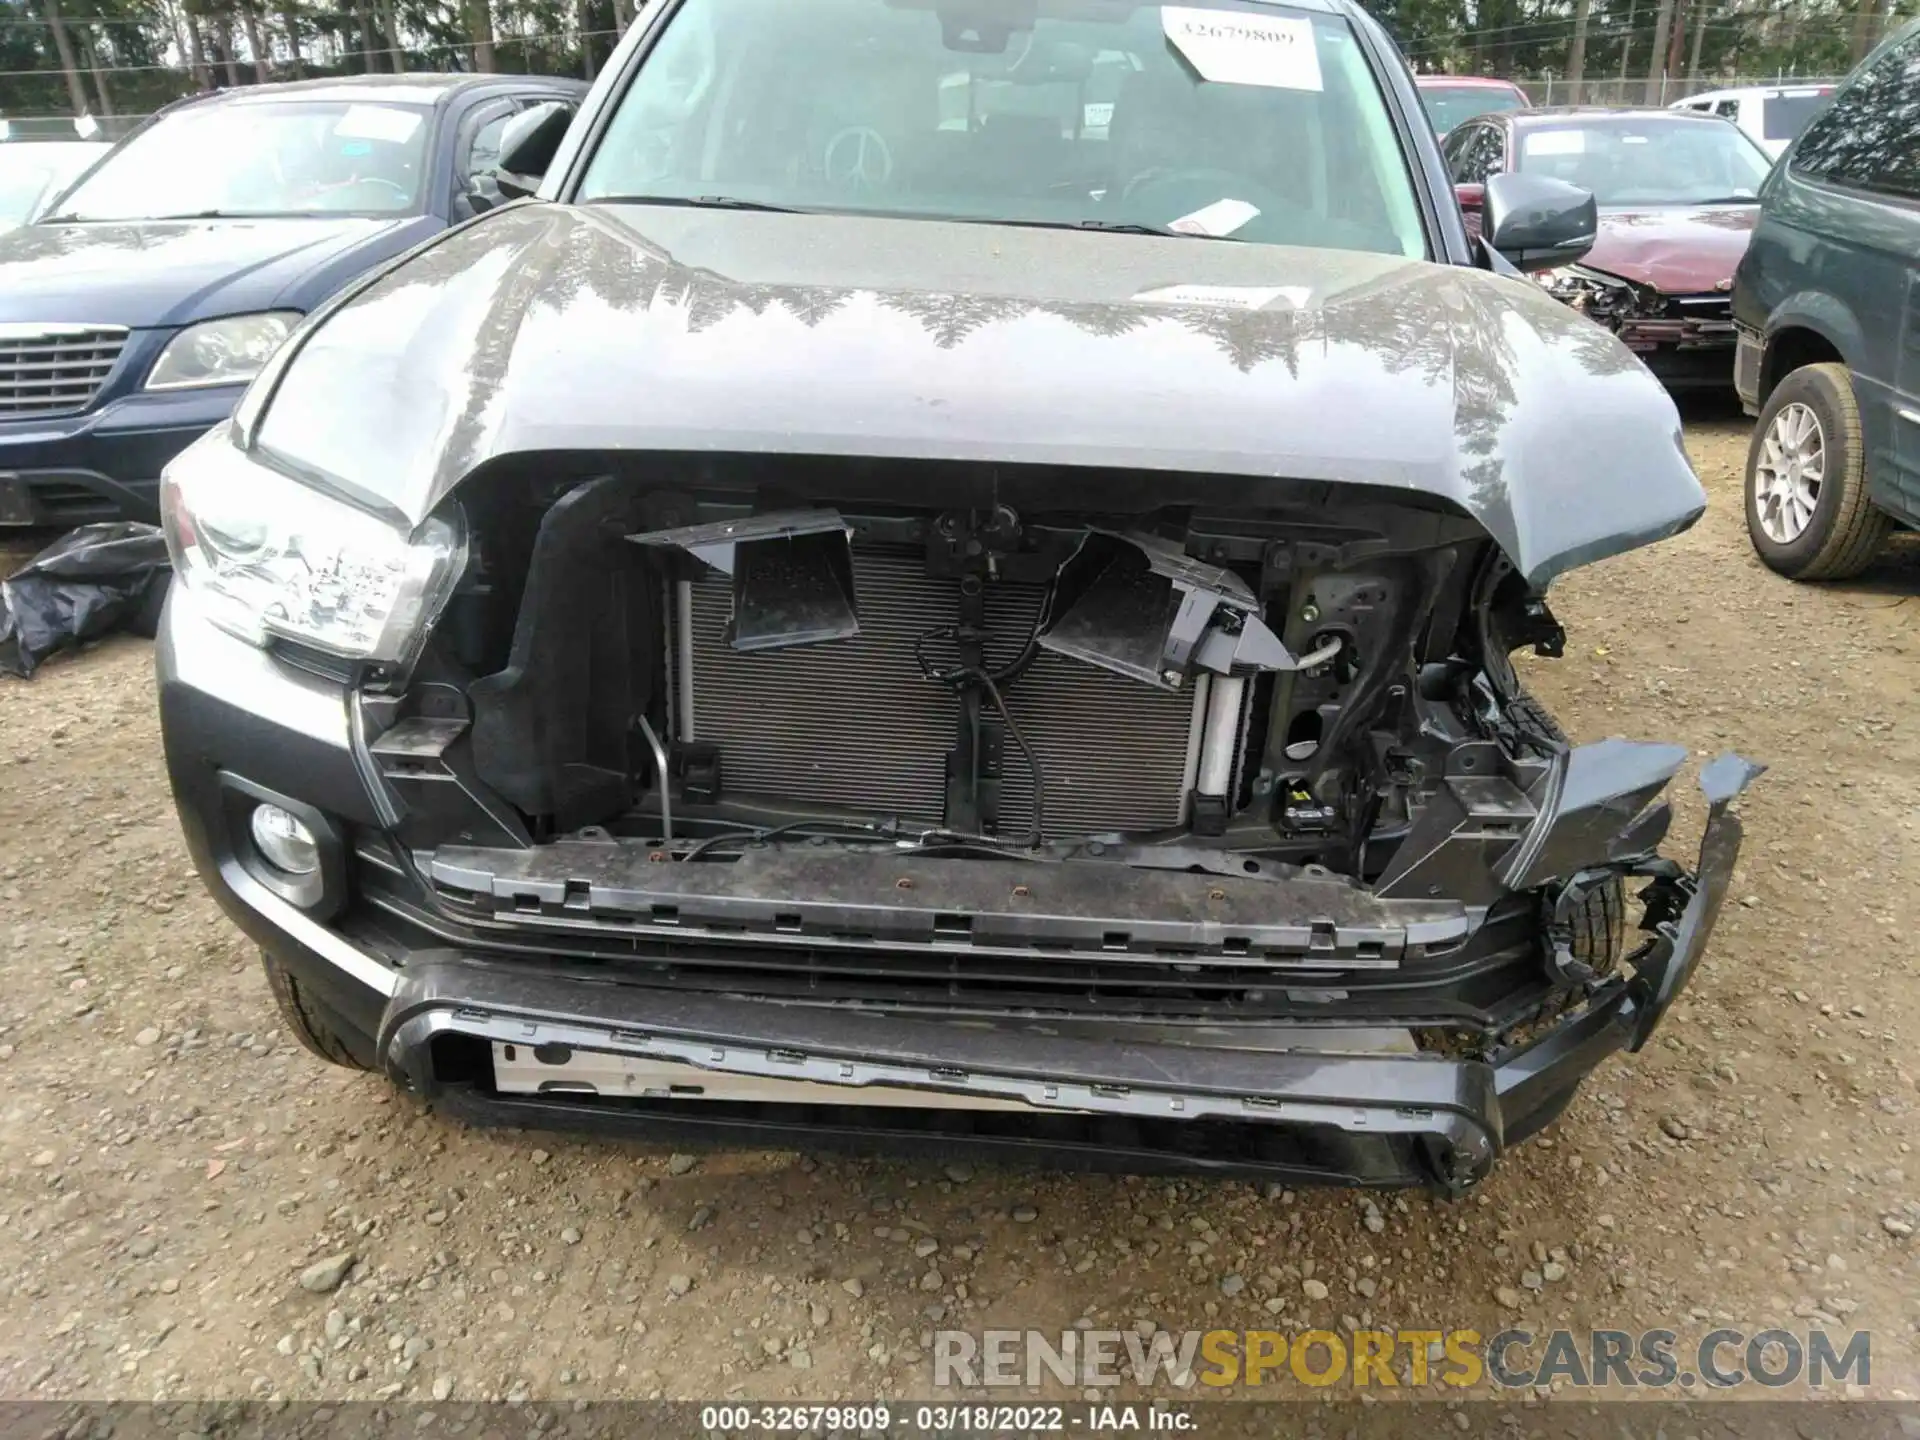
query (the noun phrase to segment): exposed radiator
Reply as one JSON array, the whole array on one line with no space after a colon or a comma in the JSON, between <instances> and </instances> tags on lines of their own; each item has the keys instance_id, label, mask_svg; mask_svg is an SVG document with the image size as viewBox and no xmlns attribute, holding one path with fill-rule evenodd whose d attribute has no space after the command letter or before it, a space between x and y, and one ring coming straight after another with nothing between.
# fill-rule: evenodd
<instances>
[{"instance_id":1,"label":"exposed radiator","mask_svg":"<svg viewBox=\"0 0 1920 1440\"><path fill-rule=\"evenodd\" d=\"M689 642L680 646L681 684L694 740L719 746L725 791L773 795L935 824L945 819L946 757L955 744L961 702L922 674L913 652L918 637L959 620L959 583L925 575L923 553L895 547L856 546L853 577L861 633L850 639L769 652L739 654L724 639L731 603L730 580L716 574L691 585ZM1199 740L1194 696L1161 692L1073 660L1045 653L1003 691L1008 709L1042 762L1048 837L1173 826L1182 819ZM986 589L990 664L1003 663L1024 643L1044 597L1044 586L1000 583ZM1027 763L1009 736L1004 744L998 833L1024 835L1032 818L1032 788ZM932 650L935 663L950 663L950 646Z\"/></svg>"}]
</instances>

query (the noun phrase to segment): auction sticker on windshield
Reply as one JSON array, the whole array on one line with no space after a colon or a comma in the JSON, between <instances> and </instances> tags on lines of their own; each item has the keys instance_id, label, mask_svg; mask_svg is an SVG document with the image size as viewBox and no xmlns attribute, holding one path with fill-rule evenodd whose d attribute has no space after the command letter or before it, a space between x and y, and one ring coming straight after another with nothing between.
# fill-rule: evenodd
<instances>
[{"instance_id":1,"label":"auction sticker on windshield","mask_svg":"<svg viewBox=\"0 0 1920 1440\"><path fill-rule=\"evenodd\" d=\"M1313 91L1324 88L1311 22L1304 19L1182 7L1166 6L1161 9L1164 32L1205 81Z\"/></svg>"},{"instance_id":2,"label":"auction sticker on windshield","mask_svg":"<svg viewBox=\"0 0 1920 1440\"><path fill-rule=\"evenodd\" d=\"M1532 133L1525 136L1523 144L1524 153L1529 156L1546 156L1583 154L1585 150L1585 132L1577 130L1558 130Z\"/></svg>"},{"instance_id":3,"label":"auction sticker on windshield","mask_svg":"<svg viewBox=\"0 0 1920 1440\"><path fill-rule=\"evenodd\" d=\"M1249 203L1235 199L1223 199L1170 222L1167 228L1178 233L1212 237L1228 237L1260 214L1259 209Z\"/></svg>"}]
</instances>

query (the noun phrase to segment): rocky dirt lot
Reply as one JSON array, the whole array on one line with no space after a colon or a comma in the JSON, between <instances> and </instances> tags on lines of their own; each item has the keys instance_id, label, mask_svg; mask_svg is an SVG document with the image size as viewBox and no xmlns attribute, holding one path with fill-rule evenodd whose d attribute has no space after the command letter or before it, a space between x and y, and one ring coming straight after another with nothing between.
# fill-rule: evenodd
<instances>
[{"instance_id":1,"label":"rocky dirt lot","mask_svg":"<svg viewBox=\"0 0 1920 1440\"><path fill-rule=\"evenodd\" d=\"M256 959L201 892L178 840L158 749L147 645L117 640L0 692L0 1397L898 1397L928 1393L934 1326L1399 1328L1800 1327L1873 1331L1873 1394L1920 1392L1920 1228L1919 933L1920 546L1909 541L1859 584L1797 588L1762 571L1744 538L1738 489L1748 427L1723 413L1694 420L1690 441L1713 505L1690 535L1569 577L1555 597L1571 639L1565 660L1528 662L1529 678L1581 740L1612 734L1684 739L1699 760L1733 746L1772 767L1747 800L1749 848L1707 966L1645 1056L1607 1063L1556 1130L1515 1153L1469 1201L1054 1175L766 1153L682 1156L621 1144L462 1129L426 1113L379 1079L324 1067L281 1034ZM1701 808L1688 780L1676 844L1697 836Z\"/></svg>"}]
</instances>

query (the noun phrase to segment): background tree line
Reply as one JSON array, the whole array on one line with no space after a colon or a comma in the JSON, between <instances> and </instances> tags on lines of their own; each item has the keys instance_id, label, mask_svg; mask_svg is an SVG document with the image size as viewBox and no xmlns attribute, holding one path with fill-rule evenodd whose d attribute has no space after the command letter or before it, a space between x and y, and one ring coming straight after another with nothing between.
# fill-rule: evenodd
<instances>
[{"instance_id":1,"label":"background tree line","mask_svg":"<svg viewBox=\"0 0 1920 1440\"><path fill-rule=\"evenodd\" d=\"M0 0L0 116L145 114L172 99L204 89L328 75L461 70L573 74L591 78L644 0Z\"/></svg>"},{"instance_id":2,"label":"background tree line","mask_svg":"<svg viewBox=\"0 0 1920 1440\"><path fill-rule=\"evenodd\" d=\"M1417 69L1498 76L1527 81L1556 80L1555 99L1570 98L1561 85L1584 81L1595 98L1655 103L1706 87L1722 78L1831 77L1843 75L1893 28L1919 8L1915 0L1370 0L1370 7L1393 32Z\"/></svg>"},{"instance_id":3,"label":"background tree line","mask_svg":"<svg viewBox=\"0 0 1920 1440\"><path fill-rule=\"evenodd\" d=\"M138 115L194 90L320 75L418 70L528 71L592 76L644 0L0 0L0 115ZM1555 81L1555 99L1571 97L1567 82L1584 80L1590 98L1659 101L1722 76L1841 75L1920 0L1370 0L1417 69Z\"/></svg>"}]
</instances>

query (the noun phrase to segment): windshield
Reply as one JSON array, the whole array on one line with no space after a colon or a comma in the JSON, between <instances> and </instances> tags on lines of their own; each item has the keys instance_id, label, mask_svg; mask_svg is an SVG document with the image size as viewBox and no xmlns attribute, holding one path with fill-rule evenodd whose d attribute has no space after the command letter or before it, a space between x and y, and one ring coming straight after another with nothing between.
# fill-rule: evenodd
<instances>
[{"instance_id":1,"label":"windshield","mask_svg":"<svg viewBox=\"0 0 1920 1440\"><path fill-rule=\"evenodd\" d=\"M68 181L105 152L105 146L52 143L22 143L0 146L0 229L28 223L43 202L53 197Z\"/></svg>"},{"instance_id":2,"label":"windshield","mask_svg":"<svg viewBox=\"0 0 1920 1440\"><path fill-rule=\"evenodd\" d=\"M1528 105L1525 97L1503 87L1453 86L1423 86L1418 90L1424 109L1436 133L1443 135L1467 120L1483 114L1521 109Z\"/></svg>"},{"instance_id":3,"label":"windshield","mask_svg":"<svg viewBox=\"0 0 1920 1440\"><path fill-rule=\"evenodd\" d=\"M1766 140L1785 141L1794 139L1820 111L1831 102L1832 90L1820 91L1793 92L1765 98L1762 103L1762 130Z\"/></svg>"},{"instance_id":4,"label":"windshield","mask_svg":"<svg viewBox=\"0 0 1920 1440\"><path fill-rule=\"evenodd\" d=\"M1271 6L1087 4L1087 0L748 0L686 0L633 81L589 165L577 198L729 201L817 211L1149 230L1418 256L1427 250L1404 156L1365 56L1345 20Z\"/></svg>"},{"instance_id":5,"label":"windshield","mask_svg":"<svg viewBox=\"0 0 1920 1440\"><path fill-rule=\"evenodd\" d=\"M266 216L320 214L404 214L419 210L428 112L424 107L313 101L200 105L163 118L130 140L65 200L53 220L100 221L203 216Z\"/></svg>"},{"instance_id":6,"label":"windshield","mask_svg":"<svg viewBox=\"0 0 1920 1440\"><path fill-rule=\"evenodd\" d=\"M1522 131L1517 168L1531 174L1545 175L1591 191L1600 206L1673 205L1752 201L1771 164L1768 155L1731 123L1680 119L1661 121L1650 116L1604 120Z\"/></svg>"}]
</instances>

